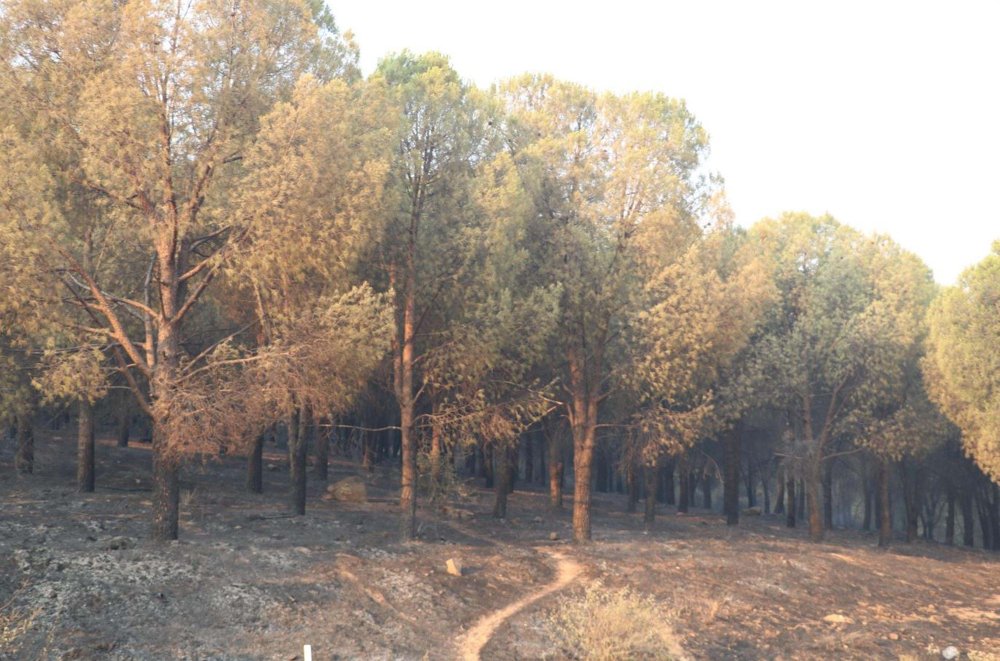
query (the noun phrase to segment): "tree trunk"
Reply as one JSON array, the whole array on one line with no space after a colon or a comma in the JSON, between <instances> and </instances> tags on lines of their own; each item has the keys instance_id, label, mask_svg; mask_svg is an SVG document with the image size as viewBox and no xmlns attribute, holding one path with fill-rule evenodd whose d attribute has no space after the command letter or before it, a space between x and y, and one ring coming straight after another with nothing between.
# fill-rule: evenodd
<instances>
[{"instance_id":1,"label":"tree trunk","mask_svg":"<svg viewBox=\"0 0 1000 661\"><path fill-rule=\"evenodd\" d=\"M548 454L549 498L550 507L554 510L561 510L563 506L562 487L561 489L563 465L561 454L561 447L558 434L547 434Z\"/></svg>"},{"instance_id":2,"label":"tree trunk","mask_svg":"<svg viewBox=\"0 0 1000 661\"><path fill-rule=\"evenodd\" d=\"M687 456L682 454L678 460L678 472L679 490L677 506L678 513L686 513L689 511L690 497L690 475L687 464Z\"/></svg>"},{"instance_id":3,"label":"tree trunk","mask_svg":"<svg viewBox=\"0 0 1000 661\"><path fill-rule=\"evenodd\" d=\"M703 507L707 510L712 510L712 482L711 475L705 473L702 478L702 487Z\"/></svg>"},{"instance_id":4,"label":"tree trunk","mask_svg":"<svg viewBox=\"0 0 1000 661\"><path fill-rule=\"evenodd\" d=\"M911 543L917 538L918 520L918 478L913 467L907 462L900 463L900 473L903 485L904 507L904 511L906 519L906 525L905 530L907 543Z\"/></svg>"},{"instance_id":5,"label":"tree trunk","mask_svg":"<svg viewBox=\"0 0 1000 661\"><path fill-rule=\"evenodd\" d=\"M733 526L739 524L739 497L741 438L738 428L728 432L724 439L724 469L723 492L724 507L727 525Z\"/></svg>"},{"instance_id":6,"label":"tree trunk","mask_svg":"<svg viewBox=\"0 0 1000 661\"><path fill-rule=\"evenodd\" d=\"M796 481L793 471L786 467L786 474L787 478L786 487L786 527L795 528L797 523L797 515Z\"/></svg>"},{"instance_id":7,"label":"tree trunk","mask_svg":"<svg viewBox=\"0 0 1000 661\"><path fill-rule=\"evenodd\" d=\"M763 510L763 514L771 514L771 503L769 481L770 477L768 474L764 474L761 479L761 483L764 501Z\"/></svg>"},{"instance_id":8,"label":"tree trunk","mask_svg":"<svg viewBox=\"0 0 1000 661\"><path fill-rule=\"evenodd\" d=\"M639 468L634 461L630 461L625 468L625 473L627 492L627 513L635 513L637 510L637 506L640 496L638 473ZM650 496L647 492L646 496L648 501Z\"/></svg>"},{"instance_id":9,"label":"tree trunk","mask_svg":"<svg viewBox=\"0 0 1000 661\"><path fill-rule=\"evenodd\" d=\"M595 428L588 424L581 432L582 436L578 444L574 438L574 457L574 492L573 525L574 543L585 543L591 541L591 484L592 464L594 452Z\"/></svg>"},{"instance_id":10,"label":"tree trunk","mask_svg":"<svg viewBox=\"0 0 1000 661\"><path fill-rule=\"evenodd\" d=\"M400 506L401 512L401 530L403 541L416 538L417 462L416 436L414 426L415 408L414 381L416 315L416 241L419 212L415 211L411 221L405 264L405 280L403 284L403 306L400 331L398 336L394 383L400 410L401 476Z\"/></svg>"},{"instance_id":11,"label":"tree trunk","mask_svg":"<svg viewBox=\"0 0 1000 661\"><path fill-rule=\"evenodd\" d=\"M484 482L485 488L494 488L496 479L495 471L496 461L496 453L492 445L483 448L483 460Z\"/></svg>"},{"instance_id":12,"label":"tree trunk","mask_svg":"<svg viewBox=\"0 0 1000 661\"><path fill-rule=\"evenodd\" d=\"M822 487L823 471L822 458L818 447L806 457L806 473L805 478L808 513L809 535L811 541L816 542L822 541L824 537Z\"/></svg>"},{"instance_id":13,"label":"tree trunk","mask_svg":"<svg viewBox=\"0 0 1000 661\"><path fill-rule=\"evenodd\" d=\"M676 505L676 499L674 474L676 461L673 457L667 460L666 464L663 468L662 487L664 494L664 503L671 506Z\"/></svg>"},{"instance_id":14,"label":"tree trunk","mask_svg":"<svg viewBox=\"0 0 1000 661\"><path fill-rule=\"evenodd\" d=\"M954 484L949 478L946 488L947 507L946 512L946 520L945 543L950 546L954 546L955 536L956 497Z\"/></svg>"},{"instance_id":15,"label":"tree trunk","mask_svg":"<svg viewBox=\"0 0 1000 661\"><path fill-rule=\"evenodd\" d=\"M889 488L890 470L888 459L882 458L879 463L878 481L879 515L879 541L878 546L881 548L888 548L892 540L892 528L891 505Z\"/></svg>"},{"instance_id":16,"label":"tree trunk","mask_svg":"<svg viewBox=\"0 0 1000 661\"><path fill-rule=\"evenodd\" d=\"M306 431L308 424L307 408L294 410L288 421L288 448L290 472L290 488L289 497L290 511L296 515L304 515L306 502L307 464L307 450L308 446Z\"/></svg>"},{"instance_id":17,"label":"tree trunk","mask_svg":"<svg viewBox=\"0 0 1000 661\"><path fill-rule=\"evenodd\" d=\"M33 423L31 416L28 414L19 414L17 417L17 430L16 434L17 438L17 446L15 458L15 466L18 474L29 474L33 473L34 456L34 446Z\"/></svg>"},{"instance_id":18,"label":"tree trunk","mask_svg":"<svg viewBox=\"0 0 1000 661\"><path fill-rule=\"evenodd\" d=\"M131 425L132 411L130 400L132 396L131 392L127 390L122 390L119 399L116 434L117 447L127 447L129 442Z\"/></svg>"},{"instance_id":19,"label":"tree trunk","mask_svg":"<svg viewBox=\"0 0 1000 661\"><path fill-rule=\"evenodd\" d=\"M247 459L247 474L246 485L249 492L256 493L263 493L263 451L265 436L262 434L255 439L249 455Z\"/></svg>"},{"instance_id":20,"label":"tree trunk","mask_svg":"<svg viewBox=\"0 0 1000 661\"><path fill-rule=\"evenodd\" d=\"M314 477L320 481L327 481L329 473L329 457L330 439L331 435L335 433L335 422L330 419L330 424L329 431L318 430L313 424L311 434L315 441L314 460L315 458L314 473Z\"/></svg>"},{"instance_id":21,"label":"tree trunk","mask_svg":"<svg viewBox=\"0 0 1000 661\"><path fill-rule=\"evenodd\" d=\"M773 512L775 514L785 514L785 468L783 465L779 465L777 469L777 490L775 502L775 506Z\"/></svg>"},{"instance_id":22,"label":"tree trunk","mask_svg":"<svg viewBox=\"0 0 1000 661\"><path fill-rule=\"evenodd\" d=\"M430 473L429 478L431 487L430 490L433 498L437 496L441 485L443 466L443 433L440 423L437 421L436 416L432 416L431 429L431 441L429 455L429 469ZM433 409L432 413L437 414L437 403L432 403Z\"/></svg>"},{"instance_id":23,"label":"tree trunk","mask_svg":"<svg viewBox=\"0 0 1000 661\"><path fill-rule=\"evenodd\" d=\"M535 433L526 433L521 440L521 447L523 447L524 457L524 482L529 485L533 483L534 479L534 441Z\"/></svg>"},{"instance_id":24,"label":"tree trunk","mask_svg":"<svg viewBox=\"0 0 1000 661\"><path fill-rule=\"evenodd\" d=\"M968 484L965 484L960 499L960 503L963 526L963 545L967 547L974 547L974 520L973 501L971 491Z\"/></svg>"},{"instance_id":25,"label":"tree trunk","mask_svg":"<svg viewBox=\"0 0 1000 661\"><path fill-rule=\"evenodd\" d=\"M643 471L645 479L645 487L646 493L645 498L644 521L644 526L647 531L653 528L655 517L656 496L658 483L659 466L655 464L651 466L644 466Z\"/></svg>"},{"instance_id":26,"label":"tree trunk","mask_svg":"<svg viewBox=\"0 0 1000 661\"><path fill-rule=\"evenodd\" d=\"M494 450L494 455L496 459L495 476L494 480L495 484L494 492L495 498L493 512L494 517L500 519L505 519L507 512L508 495L510 491L510 484L512 475L511 454L508 448L501 447Z\"/></svg>"},{"instance_id":27,"label":"tree trunk","mask_svg":"<svg viewBox=\"0 0 1000 661\"><path fill-rule=\"evenodd\" d=\"M178 539L179 503L179 466L176 460L170 456L167 442L158 426L154 422L152 435L153 459L153 492L152 496L153 514L152 537L154 541L161 542Z\"/></svg>"},{"instance_id":28,"label":"tree trunk","mask_svg":"<svg viewBox=\"0 0 1000 661\"><path fill-rule=\"evenodd\" d=\"M95 436L93 404L89 400L81 399L79 403L77 456L77 487L80 492L95 492Z\"/></svg>"},{"instance_id":29,"label":"tree trunk","mask_svg":"<svg viewBox=\"0 0 1000 661\"><path fill-rule=\"evenodd\" d=\"M989 511L989 515L992 531L992 541L991 550L996 551L1000 551L1000 487L994 482L991 487L992 491L992 503Z\"/></svg>"},{"instance_id":30,"label":"tree trunk","mask_svg":"<svg viewBox=\"0 0 1000 661\"><path fill-rule=\"evenodd\" d=\"M752 463L750 458L748 458L746 474L744 477L747 501L747 507L753 507L756 505L756 499L754 473Z\"/></svg>"},{"instance_id":31,"label":"tree trunk","mask_svg":"<svg viewBox=\"0 0 1000 661\"><path fill-rule=\"evenodd\" d=\"M861 473L861 477L863 497L863 518L862 529L867 532L871 530L873 509L872 506L873 495L867 467L863 467Z\"/></svg>"},{"instance_id":32,"label":"tree trunk","mask_svg":"<svg viewBox=\"0 0 1000 661\"><path fill-rule=\"evenodd\" d=\"M824 527L828 530L833 530L833 470L833 462L830 460L825 460L823 467L823 480L822 484L823 490L823 519Z\"/></svg>"}]
</instances>

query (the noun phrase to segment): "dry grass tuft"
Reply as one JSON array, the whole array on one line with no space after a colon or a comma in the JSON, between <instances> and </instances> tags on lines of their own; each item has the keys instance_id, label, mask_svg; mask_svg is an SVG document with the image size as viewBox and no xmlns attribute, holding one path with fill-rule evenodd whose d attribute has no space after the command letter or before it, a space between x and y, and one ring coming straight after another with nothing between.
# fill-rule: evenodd
<instances>
[{"instance_id":1,"label":"dry grass tuft","mask_svg":"<svg viewBox=\"0 0 1000 661\"><path fill-rule=\"evenodd\" d=\"M641 595L628 588L609 590L598 582L588 587L581 598L564 597L550 619L557 637L565 652L572 658L590 661L608 661L620 659L646 659L665 660L686 658L667 620L664 608L653 598Z\"/></svg>"}]
</instances>

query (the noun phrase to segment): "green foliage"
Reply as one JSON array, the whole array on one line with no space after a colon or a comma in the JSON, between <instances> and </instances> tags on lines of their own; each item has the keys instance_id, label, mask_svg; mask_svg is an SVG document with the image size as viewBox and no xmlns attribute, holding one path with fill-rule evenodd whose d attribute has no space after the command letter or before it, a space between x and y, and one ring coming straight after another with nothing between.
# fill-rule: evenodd
<instances>
[{"instance_id":1,"label":"green foliage","mask_svg":"<svg viewBox=\"0 0 1000 661\"><path fill-rule=\"evenodd\" d=\"M931 397L961 430L963 445L969 456L994 480L1000 480L1000 242L994 242L992 253L979 263L964 272L956 286L944 289L935 300L928 314L929 328L928 351L923 367Z\"/></svg>"}]
</instances>

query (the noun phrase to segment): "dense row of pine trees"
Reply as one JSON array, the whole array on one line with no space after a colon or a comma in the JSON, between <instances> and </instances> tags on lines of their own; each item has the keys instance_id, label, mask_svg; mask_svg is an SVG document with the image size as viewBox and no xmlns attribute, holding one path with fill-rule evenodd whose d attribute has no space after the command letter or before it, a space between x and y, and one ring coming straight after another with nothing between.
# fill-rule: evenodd
<instances>
[{"instance_id":1,"label":"dense row of pine trees","mask_svg":"<svg viewBox=\"0 0 1000 661\"><path fill-rule=\"evenodd\" d=\"M813 540L834 524L876 526L889 543L893 501L906 535L971 540L977 519L983 546L1000 548L1000 495L990 478L1000 477L1000 248L950 289L938 290L926 265L885 236L867 236L830 218L791 213L742 229L733 223L720 178L704 171L709 136L682 101L651 93L609 95L544 75L522 75L483 91L465 82L442 55L402 53L385 59L371 77L360 77L355 45L340 35L321 0L207 0L190 4L148 0L13 0L0 15L0 413L16 438L18 471L31 473L33 428L45 413L77 408L79 487L94 490L94 420L114 413L123 440L135 415L149 427L153 459L153 537L163 540L178 536L178 471L190 457L223 451L248 455L248 487L259 491L262 445L271 433L288 440L294 512L305 512L308 447L316 448L318 477L325 480L331 430L355 430L363 463L399 462L402 535L415 536L419 486L437 494L452 471L481 473L495 483L500 517L513 479L549 483L553 506L561 505L563 484L572 485L574 538L589 540L591 490L621 489L633 509L644 496L646 524L653 524L656 502L711 506L720 481L729 522L737 522L741 502L806 520Z\"/></svg>"}]
</instances>

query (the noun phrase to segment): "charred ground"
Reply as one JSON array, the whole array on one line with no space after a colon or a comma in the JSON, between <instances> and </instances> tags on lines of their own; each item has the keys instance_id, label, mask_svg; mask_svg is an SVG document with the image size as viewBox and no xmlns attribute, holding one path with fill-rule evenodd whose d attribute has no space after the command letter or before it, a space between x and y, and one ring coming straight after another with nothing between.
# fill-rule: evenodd
<instances>
[{"instance_id":1,"label":"charred ground","mask_svg":"<svg viewBox=\"0 0 1000 661\"><path fill-rule=\"evenodd\" d=\"M529 605L502 623L481 652L488 659L565 658L554 638L548 615L560 600L574 598L593 580L613 588L627 585L657 599L687 655L696 658L940 658L940 649L953 644L967 658L992 659L1000 648L1000 567L994 554L927 543L898 544L889 552L877 551L872 535L834 530L824 544L811 544L802 530L789 530L773 517L745 517L738 528L727 527L722 516L701 509L684 516L663 508L651 533L643 531L641 515L626 514L624 497L599 494L594 503L594 544L578 548L563 541L571 535L570 512L550 513L544 492L514 492L506 521L491 518L492 493L473 489L468 498L448 509L422 503L419 542L398 542L397 472L383 471L367 476L369 500L365 503L324 502L319 497L326 484L310 484L308 513L302 517L286 516L287 461L282 452L270 451L263 496L243 491L244 460L233 456L186 468L182 477L182 539L160 547L148 541L149 447L116 448L109 439L98 443L98 492L82 495L73 490L74 440L57 434L38 438L36 474L17 478L5 457L0 485L0 659L293 659L308 642L317 658L455 659L462 634L484 616L547 586L556 577L552 557L543 547L553 547L582 565L582 575L567 587ZM356 464L334 462L331 481L360 472ZM447 574L444 562L454 556L466 566L461 578Z\"/></svg>"}]
</instances>

